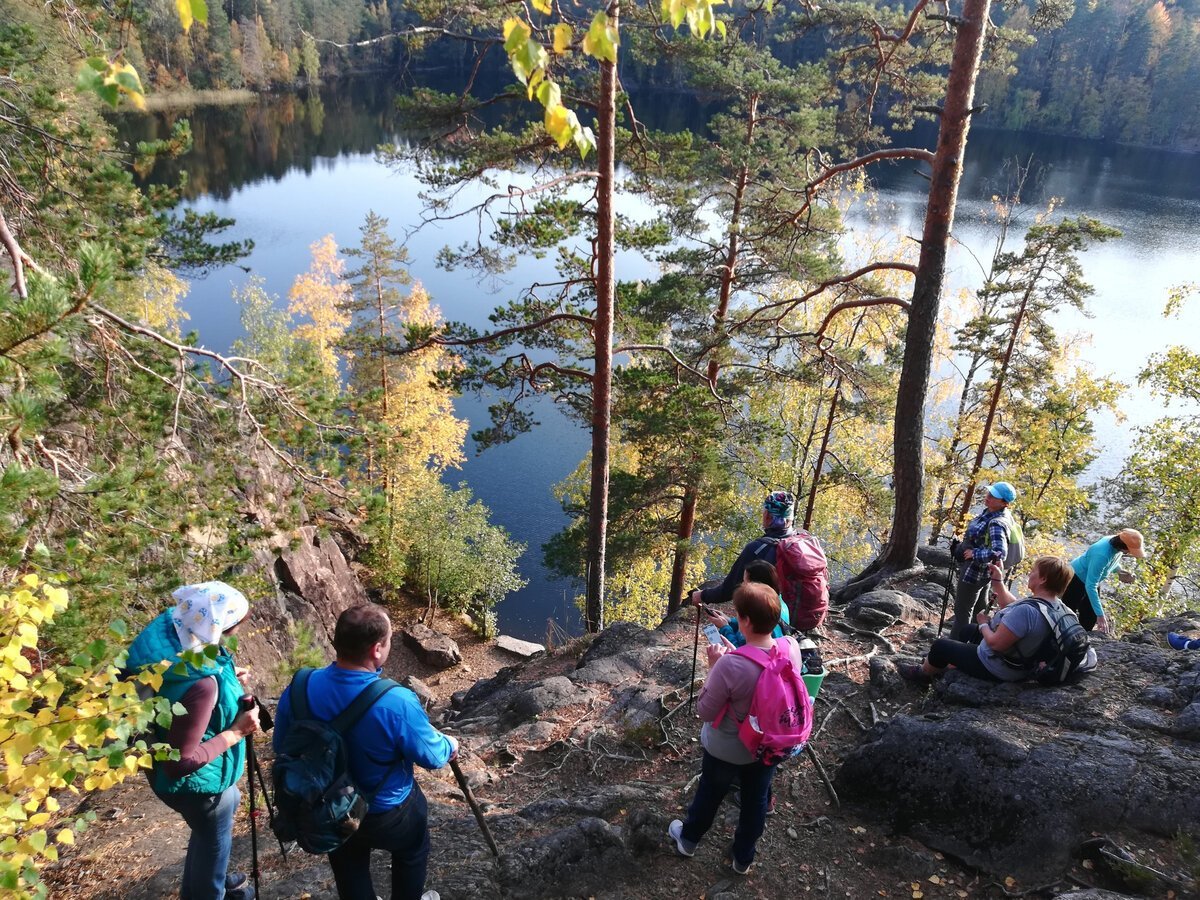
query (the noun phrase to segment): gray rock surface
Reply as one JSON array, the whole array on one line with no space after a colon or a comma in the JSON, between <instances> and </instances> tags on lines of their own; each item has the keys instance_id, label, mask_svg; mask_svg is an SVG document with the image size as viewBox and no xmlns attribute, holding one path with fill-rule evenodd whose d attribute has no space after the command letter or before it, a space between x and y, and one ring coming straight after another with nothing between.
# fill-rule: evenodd
<instances>
[{"instance_id":1,"label":"gray rock surface","mask_svg":"<svg viewBox=\"0 0 1200 900\"><path fill-rule=\"evenodd\" d=\"M1168 655L1158 646L1096 639L1100 668L1079 683L1059 688L985 682L950 670L924 701L921 715L901 715L873 729L866 743L847 755L836 779L843 798L871 805L884 813L896 829L992 873L1033 879L1051 876L1068 866L1073 850L1098 827L1107 830L1139 830L1167 837L1200 821L1200 794L1179 787L1200 784L1200 747L1191 737L1200 721L1200 690L1195 682L1200 660ZM1138 698L1162 689L1189 703L1178 712L1139 705ZM872 663L872 684L891 690L890 662Z\"/></svg>"},{"instance_id":2,"label":"gray rock surface","mask_svg":"<svg viewBox=\"0 0 1200 900\"><path fill-rule=\"evenodd\" d=\"M495 639L495 643L498 648L523 659L531 659L544 654L546 650L544 645L519 639L505 635L500 635Z\"/></svg>"},{"instance_id":3,"label":"gray rock surface","mask_svg":"<svg viewBox=\"0 0 1200 900\"><path fill-rule=\"evenodd\" d=\"M460 663L462 659L460 651L455 641L446 635L439 633L420 623L416 623L401 629L400 636L406 646L412 649L419 660L427 665L440 669L449 668Z\"/></svg>"},{"instance_id":4,"label":"gray rock surface","mask_svg":"<svg viewBox=\"0 0 1200 900\"><path fill-rule=\"evenodd\" d=\"M886 589L867 592L850 601L845 610L845 615L866 628L883 628L902 620L909 624L919 624L928 620L930 611L926 605L913 599L909 594L895 590Z\"/></svg>"},{"instance_id":5,"label":"gray rock surface","mask_svg":"<svg viewBox=\"0 0 1200 900\"><path fill-rule=\"evenodd\" d=\"M427 710L431 708L437 700L431 688L420 679L413 675L409 674L402 679L400 683L405 687L413 691L421 702L422 706Z\"/></svg>"}]
</instances>

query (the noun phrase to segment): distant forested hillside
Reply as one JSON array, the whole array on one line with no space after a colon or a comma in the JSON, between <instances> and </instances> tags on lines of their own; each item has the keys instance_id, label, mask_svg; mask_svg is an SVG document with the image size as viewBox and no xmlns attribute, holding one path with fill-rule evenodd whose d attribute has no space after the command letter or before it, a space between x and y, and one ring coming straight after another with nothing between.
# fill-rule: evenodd
<instances>
[{"instance_id":1,"label":"distant forested hillside","mask_svg":"<svg viewBox=\"0 0 1200 900\"><path fill-rule=\"evenodd\" d=\"M1050 32L1031 27L1029 10L1021 6L1004 22L1036 38L1018 51L1012 65L983 73L980 86L981 99L990 105L989 124L1010 129L1027 129L1183 149L1200 148L1200 104L1195 103L1195 86L1200 78L1199 3L1195 0L1096 0L1077 3L1066 25ZM410 4L393 0L234 0L214 5L207 26L198 25L185 35L171 0L138 0L137 35L131 46L131 60L157 90L252 88L288 85L354 69L402 69L408 53L401 41L385 41L352 50L339 46L394 33L419 21ZM790 46L782 36L776 50L789 63L803 60L825 50L810 42ZM439 65L448 62L444 54L438 53Z\"/></svg>"}]
</instances>

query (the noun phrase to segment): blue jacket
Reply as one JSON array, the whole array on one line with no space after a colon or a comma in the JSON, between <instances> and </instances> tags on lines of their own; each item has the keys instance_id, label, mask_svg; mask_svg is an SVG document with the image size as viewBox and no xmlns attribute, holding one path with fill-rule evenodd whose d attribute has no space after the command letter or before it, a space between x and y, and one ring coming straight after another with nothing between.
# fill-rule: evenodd
<instances>
[{"instance_id":1,"label":"blue jacket","mask_svg":"<svg viewBox=\"0 0 1200 900\"><path fill-rule=\"evenodd\" d=\"M1111 537L1105 537L1091 545L1085 553L1072 561L1071 565L1076 575L1083 583L1094 613L1098 617L1104 615L1098 591L1099 585L1109 578L1118 567L1120 562L1121 551L1113 545Z\"/></svg>"},{"instance_id":2,"label":"blue jacket","mask_svg":"<svg viewBox=\"0 0 1200 900\"><path fill-rule=\"evenodd\" d=\"M130 645L126 664L128 669L136 672L165 660L176 663L166 669L158 695L178 703L196 681L210 676L217 680L217 700L202 740L206 741L232 726L238 714L238 702L245 690L236 676L234 658L224 647L219 648L217 657L198 666L180 661L181 645L168 610L152 620ZM166 795L176 794L213 795L221 793L240 779L244 770L245 742L239 742L196 771L177 779L168 777L162 767L156 766L150 778L155 793Z\"/></svg>"},{"instance_id":3,"label":"blue jacket","mask_svg":"<svg viewBox=\"0 0 1200 900\"><path fill-rule=\"evenodd\" d=\"M397 687L384 694L346 735L349 752L349 771L356 785L374 796L369 812L380 812L399 806L408 798L413 786L413 763L432 770L446 765L452 753L452 742L433 727L415 694L406 688ZM345 669L333 664L312 673L308 683L308 701L311 715L324 721L332 721L371 682L379 678L379 673ZM273 740L276 751L281 748L291 724L290 684L281 697L277 708Z\"/></svg>"},{"instance_id":4,"label":"blue jacket","mask_svg":"<svg viewBox=\"0 0 1200 900\"><path fill-rule=\"evenodd\" d=\"M724 636L736 647L742 647L746 642L746 638L740 631L736 617L730 617L727 624L719 629L719 633ZM781 600L780 604L781 610L781 623L790 626L790 617L787 605ZM772 637L779 638L784 636L783 628L776 626L772 633Z\"/></svg>"}]
</instances>

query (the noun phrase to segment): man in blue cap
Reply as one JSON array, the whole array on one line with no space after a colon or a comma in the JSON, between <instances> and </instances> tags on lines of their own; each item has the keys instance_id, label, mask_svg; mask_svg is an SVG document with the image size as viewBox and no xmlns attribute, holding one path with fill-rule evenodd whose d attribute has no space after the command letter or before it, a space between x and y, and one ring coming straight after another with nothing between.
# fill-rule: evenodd
<instances>
[{"instance_id":1,"label":"man in blue cap","mask_svg":"<svg viewBox=\"0 0 1200 900\"><path fill-rule=\"evenodd\" d=\"M1007 508L1016 498L1016 491L1010 483L995 482L987 491L984 498L985 509L969 523L959 551L960 570L954 610L954 627L951 633L951 640L965 641L977 613L983 609L989 584L989 565L994 562L1002 568L1008 553L1008 523Z\"/></svg>"},{"instance_id":2,"label":"man in blue cap","mask_svg":"<svg viewBox=\"0 0 1200 900\"><path fill-rule=\"evenodd\" d=\"M749 542L744 548L721 585L692 592L691 602L697 605L703 604L728 603L731 599L734 591L743 581L743 576L746 566L755 559L760 559L775 565L778 544L783 538L795 533L793 527L795 499L788 491L778 490L769 494L764 501L762 519L763 535Z\"/></svg>"}]
</instances>

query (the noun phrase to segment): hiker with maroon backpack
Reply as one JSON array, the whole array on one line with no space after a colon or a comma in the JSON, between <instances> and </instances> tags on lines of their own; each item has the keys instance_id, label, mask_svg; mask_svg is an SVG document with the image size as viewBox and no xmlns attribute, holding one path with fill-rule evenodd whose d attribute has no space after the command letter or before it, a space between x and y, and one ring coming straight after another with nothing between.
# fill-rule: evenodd
<instances>
[{"instance_id":1,"label":"hiker with maroon backpack","mask_svg":"<svg viewBox=\"0 0 1200 900\"><path fill-rule=\"evenodd\" d=\"M707 648L710 672L698 699L697 710L704 723L701 734L703 753L700 781L685 820L673 820L667 830L680 856L693 856L701 839L711 827L721 803L735 778L740 781L741 799L738 824L730 851L730 864L735 874L746 875L754 859L757 842L765 827L769 789L777 764L801 751L812 727L812 704L801 676L803 662L799 646L794 639L770 637L781 615L778 595L767 585L747 581L736 588L733 599L740 630L748 642L735 650L729 642Z\"/></svg>"},{"instance_id":2,"label":"hiker with maroon backpack","mask_svg":"<svg viewBox=\"0 0 1200 900\"><path fill-rule=\"evenodd\" d=\"M778 576L781 595L789 610L791 627L798 631L810 631L823 623L828 609L828 573L826 557L816 538L807 532L793 528L795 502L792 493L775 490L764 499L762 521L764 534L746 545L720 586L693 591L691 601L697 605L711 605L728 602L741 582L746 568L753 560L763 560L774 565Z\"/></svg>"}]
</instances>

